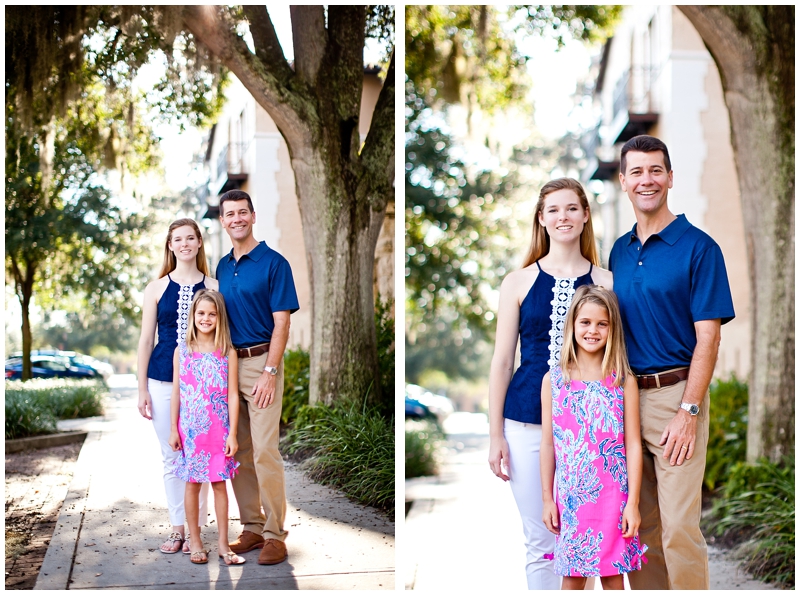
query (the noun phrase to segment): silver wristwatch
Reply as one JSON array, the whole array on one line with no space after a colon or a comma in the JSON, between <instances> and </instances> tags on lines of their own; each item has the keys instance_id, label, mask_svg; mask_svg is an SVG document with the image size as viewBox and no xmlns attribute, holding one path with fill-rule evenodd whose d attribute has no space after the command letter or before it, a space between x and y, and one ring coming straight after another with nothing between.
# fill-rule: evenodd
<instances>
[{"instance_id":1,"label":"silver wristwatch","mask_svg":"<svg viewBox=\"0 0 800 595\"><path fill-rule=\"evenodd\" d=\"M688 412L692 416L696 416L699 412L699 406L695 404L690 404L682 402L681 401L680 408Z\"/></svg>"},{"instance_id":2,"label":"silver wristwatch","mask_svg":"<svg viewBox=\"0 0 800 595\"><path fill-rule=\"evenodd\" d=\"M278 372L278 367L266 366L265 365L264 370L273 376L276 376Z\"/></svg>"}]
</instances>

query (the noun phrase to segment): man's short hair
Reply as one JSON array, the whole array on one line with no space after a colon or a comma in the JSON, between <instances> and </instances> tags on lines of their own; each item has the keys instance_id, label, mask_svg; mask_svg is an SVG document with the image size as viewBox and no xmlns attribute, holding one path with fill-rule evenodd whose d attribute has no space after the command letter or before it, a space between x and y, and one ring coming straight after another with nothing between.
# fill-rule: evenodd
<instances>
[{"instance_id":1,"label":"man's short hair","mask_svg":"<svg viewBox=\"0 0 800 595\"><path fill-rule=\"evenodd\" d=\"M246 200L251 213L254 213L254 207L250 196L246 192L239 190L231 190L221 195L219 202L219 209L220 217L224 214L223 206L224 202L229 201L235 201Z\"/></svg>"},{"instance_id":2,"label":"man's short hair","mask_svg":"<svg viewBox=\"0 0 800 595\"><path fill-rule=\"evenodd\" d=\"M667 147L660 139L646 135L639 135L626 142L622 148L620 162L620 171L624 176L626 173L627 161L626 156L629 151L648 153L657 151L661 151L664 158L664 162L667 172L671 171L671 163Z\"/></svg>"}]
</instances>

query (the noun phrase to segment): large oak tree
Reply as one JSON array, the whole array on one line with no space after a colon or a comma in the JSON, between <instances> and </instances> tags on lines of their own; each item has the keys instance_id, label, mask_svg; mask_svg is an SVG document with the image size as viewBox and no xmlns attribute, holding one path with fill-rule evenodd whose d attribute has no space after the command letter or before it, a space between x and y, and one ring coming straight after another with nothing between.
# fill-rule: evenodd
<instances>
[{"instance_id":1,"label":"large oak tree","mask_svg":"<svg viewBox=\"0 0 800 595\"><path fill-rule=\"evenodd\" d=\"M752 307L752 346L747 457L751 463L763 455L773 460L794 452L795 380L795 240L794 236L795 212L795 6L679 6L699 33L719 69L725 100L730 116L731 137L740 188L750 275L750 295Z\"/></svg>"}]
</instances>

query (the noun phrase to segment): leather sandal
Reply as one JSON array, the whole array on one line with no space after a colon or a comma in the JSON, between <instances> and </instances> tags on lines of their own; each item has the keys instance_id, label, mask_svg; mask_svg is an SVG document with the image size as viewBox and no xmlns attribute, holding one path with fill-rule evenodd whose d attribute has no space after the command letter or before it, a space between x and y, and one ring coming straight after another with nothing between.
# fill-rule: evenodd
<instances>
[{"instance_id":1,"label":"leather sandal","mask_svg":"<svg viewBox=\"0 0 800 595\"><path fill-rule=\"evenodd\" d=\"M171 532L166 541L161 545L160 549L161 553L168 554L174 554L180 551L185 541L185 540L181 534L177 532ZM179 544L179 546L176 550L174 546L175 542ZM167 547L165 550L165 545Z\"/></svg>"},{"instance_id":2,"label":"leather sandal","mask_svg":"<svg viewBox=\"0 0 800 595\"><path fill-rule=\"evenodd\" d=\"M226 565L240 565L246 563L246 558L242 557L231 551L224 554L220 554L219 558L224 560Z\"/></svg>"},{"instance_id":3,"label":"leather sandal","mask_svg":"<svg viewBox=\"0 0 800 595\"><path fill-rule=\"evenodd\" d=\"M210 550L204 550L206 549L191 553L190 561L194 564L208 564L208 558L207 554L208 554ZM201 560L195 560L195 556L199 556L202 555L206 557Z\"/></svg>"}]
</instances>

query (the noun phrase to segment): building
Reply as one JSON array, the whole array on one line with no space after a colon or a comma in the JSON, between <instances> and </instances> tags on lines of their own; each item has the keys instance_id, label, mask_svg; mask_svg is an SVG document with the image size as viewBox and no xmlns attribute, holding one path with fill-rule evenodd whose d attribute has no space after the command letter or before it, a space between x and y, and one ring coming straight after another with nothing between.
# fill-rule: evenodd
<instances>
[{"instance_id":1,"label":"building","mask_svg":"<svg viewBox=\"0 0 800 595\"><path fill-rule=\"evenodd\" d=\"M724 255L737 317L722 328L722 341L715 375L726 377L732 372L744 380L750 372L751 339L749 274L738 182L730 138L730 123L717 67L698 34L687 18L674 6L633 5L625 8L621 22L604 48L595 89L595 100L602 114L598 127L583 138L588 162L581 179L595 195L593 208L603 262L607 263L615 239L633 227L635 218L630 202L619 183L619 156L622 145L633 136L647 134L660 138L669 147L675 184L669 194L669 207L674 214L684 213L689 221L713 237L720 246Z\"/></svg>"},{"instance_id":2,"label":"building","mask_svg":"<svg viewBox=\"0 0 800 595\"><path fill-rule=\"evenodd\" d=\"M227 91L227 102L222 115L210 132L204 163L208 176L208 194L204 198L200 217L205 231L206 249L213 271L222 256L231 250L231 244L219 221L218 199L223 193L232 189L241 189L251 196L256 214L255 236L283 255L291 264L301 309L292 318L288 348L308 348L311 340L311 295L306 254L294 177L287 146L273 120L238 80L231 74L232 82ZM384 297L394 297L394 203L390 202L377 245L374 281L375 291ZM382 86L378 67L366 67L365 71L360 118L360 131L362 142L366 137L373 112Z\"/></svg>"}]
</instances>

